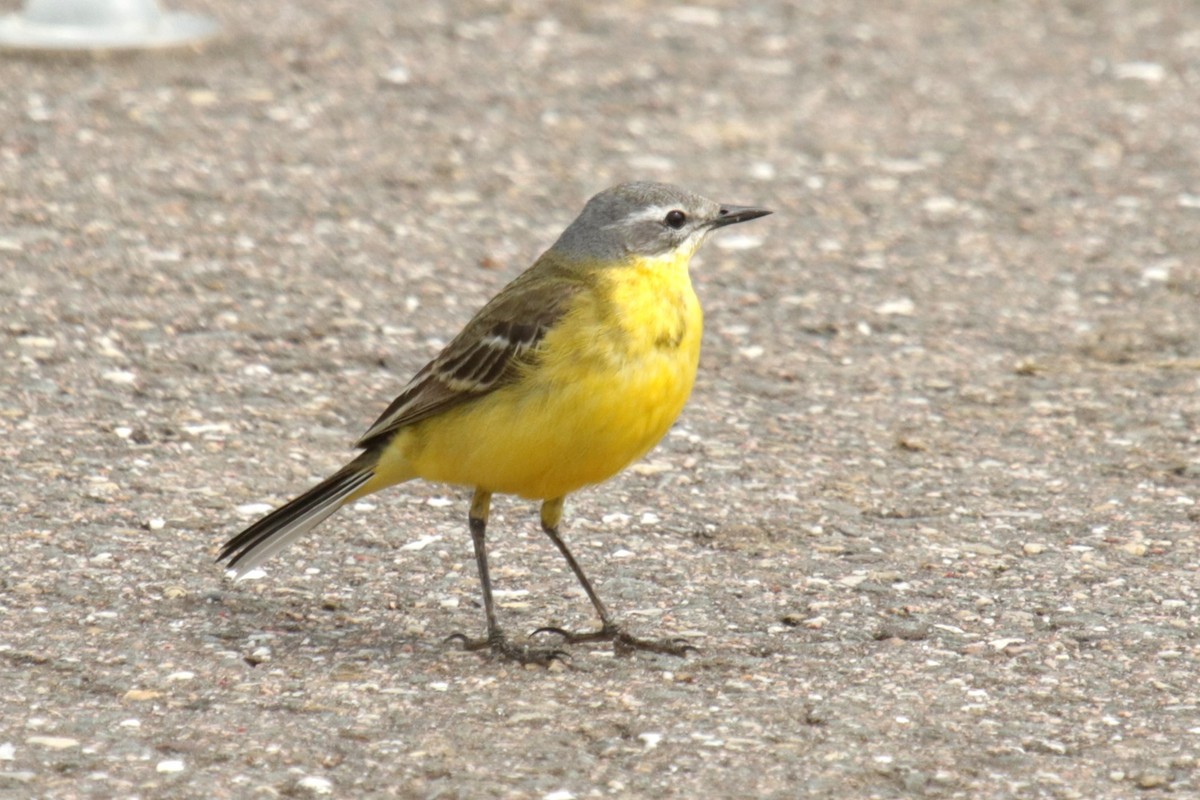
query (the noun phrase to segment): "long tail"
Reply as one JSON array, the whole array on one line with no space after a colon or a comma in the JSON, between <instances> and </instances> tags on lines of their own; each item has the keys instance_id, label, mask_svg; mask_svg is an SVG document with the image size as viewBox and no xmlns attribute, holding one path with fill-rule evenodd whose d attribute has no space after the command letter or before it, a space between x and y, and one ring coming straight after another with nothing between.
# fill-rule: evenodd
<instances>
[{"instance_id":1,"label":"long tail","mask_svg":"<svg viewBox=\"0 0 1200 800\"><path fill-rule=\"evenodd\" d=\"M364 454L321 483L267 515L228 541L216 560L221 561L228 559L228 568L233 569L241 576L276 554L326 519L343 505L375 475L375 459Z\"/></svg>"}]
</instances>

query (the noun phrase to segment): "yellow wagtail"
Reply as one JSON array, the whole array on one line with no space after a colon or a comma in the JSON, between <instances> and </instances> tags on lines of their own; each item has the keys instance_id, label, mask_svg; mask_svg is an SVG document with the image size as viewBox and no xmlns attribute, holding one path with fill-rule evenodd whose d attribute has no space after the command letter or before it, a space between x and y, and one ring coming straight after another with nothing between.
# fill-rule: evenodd
<instances>
[{"instance_id":1,"label":"yellow wagtail","mask_svg":"<svg viewBox=\"0 0 1200 800\"><path fill-rule=\"evenodd\" d=\"M619 185L595 195L549 250L482 308L442 352L418 372L355 445L364 452L328 479L259 520L226 543L219 557L241 574L264 562L346 504L391 485L417 478L473 487L469 521L486 614L487 636L478 640L455 634L468 650L482 649L523 662L545 662L563 653L509 643L496 620L484 540L492 494L501 493L541 500L541 525L580 582L602 622L598 631L578 634L547 627L568 642L610 640L621 653L639 649L682 655L688 648L673 640L644 640L628 634L609 613L558 532L565 496L583 487L606 480L649 451L673 424L690 394L698 364L703 315L689 278L689 260L708 235L718 228L770 214L766 209L724 205L669 185L642 182Z\"/></svg>"}]
</instances>

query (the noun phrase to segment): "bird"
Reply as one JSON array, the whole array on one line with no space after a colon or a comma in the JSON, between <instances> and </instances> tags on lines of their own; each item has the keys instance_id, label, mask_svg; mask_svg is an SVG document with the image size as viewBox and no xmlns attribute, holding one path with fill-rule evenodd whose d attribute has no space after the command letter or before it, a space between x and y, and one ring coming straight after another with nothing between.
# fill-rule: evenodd
<instances>
[{"instance_id":1,"label":"bird","mask_svg":"<svg viewBox=\"0 0 1200 800\"><path fill-rule=\"evenodd\" d=\"M562 645L605 640L621 655L641 650L680 656L693 649L678 639L636 637L608 610L560 534L565 498L581 488L608 480L651 450L674 424L692 391L699 360L704 316L689 275L692 256L713 231L772 214L767 208L722 204L666 183L631 181L595 194L549 249L490 300L440 353L419 370L355 444L360 454L322 482L250 525L225 543L216 559L241 576L275 555L347 504L390 486L418 478L472 489L468 521L482 593L487 632L481 637L452 634L463 648L518 662L547 664L566 655L564 649L513 642L498 623L487 557L487 527L492 496L502 493L540 502L540 524L588 596L601 626L579 633L548 625L533 632L557 634Z\"/></svg>"}]
</instances>

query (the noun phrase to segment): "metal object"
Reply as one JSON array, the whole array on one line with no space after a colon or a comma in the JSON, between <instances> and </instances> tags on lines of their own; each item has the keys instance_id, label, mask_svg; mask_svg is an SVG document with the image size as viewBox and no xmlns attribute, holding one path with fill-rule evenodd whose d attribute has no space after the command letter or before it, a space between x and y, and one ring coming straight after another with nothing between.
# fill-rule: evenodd
<instances>
[{"instance_id":1,"label":"metal object","mask_svg":"<svg viewBox=\"0 0 1200 800\"><path fill-rule=\"evenodd\" d=\"M219 29L216 21L207 16L182 12L164 12L156 0L27 0L22 12L0 17L0 49L52 51L65 50L128 50L178 47L200 43L215 36Z\"/></svg>"}]
</instances>

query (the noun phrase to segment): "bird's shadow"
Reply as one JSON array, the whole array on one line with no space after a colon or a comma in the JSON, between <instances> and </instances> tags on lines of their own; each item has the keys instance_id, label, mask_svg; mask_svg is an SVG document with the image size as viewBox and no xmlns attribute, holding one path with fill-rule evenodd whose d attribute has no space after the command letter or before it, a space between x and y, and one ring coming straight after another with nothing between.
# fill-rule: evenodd
<instances>
[{"instance_id":1,"label":"bird's shadow","mask_svg":"<svg viewBox=\"0 0 1200 800\"><path fill-rule=\"evenodd\" d=\"M323 607L318 599L308 602L291 602L273 595L259 596L235 592L213 592L208 597L209 636L221 642L226 648L240 652L244 661L253 668L269 662L294 661L324 661L331 664L390 662L443 648L442 639L432 632L411 633L404 631L397 623L398 612L385 608L352 614Z\"/></svg>"}]
</instances>

